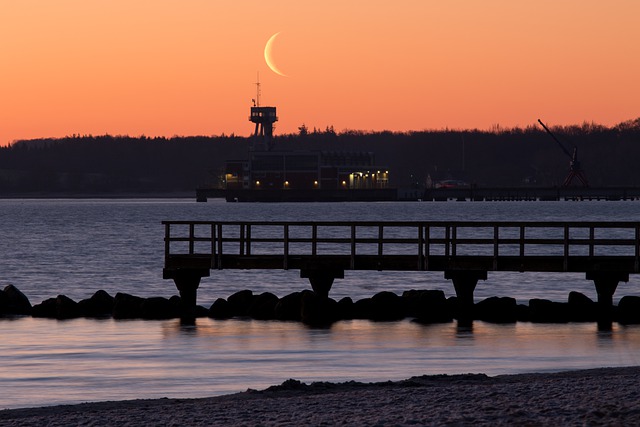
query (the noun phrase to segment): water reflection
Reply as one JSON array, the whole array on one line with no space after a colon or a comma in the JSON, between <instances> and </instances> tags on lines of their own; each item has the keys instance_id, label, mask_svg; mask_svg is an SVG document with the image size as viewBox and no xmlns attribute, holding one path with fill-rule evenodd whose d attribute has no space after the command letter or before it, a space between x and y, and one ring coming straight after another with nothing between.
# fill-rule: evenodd
<instances>
[{"instance_id":1,"label":"water reflection","mask_svg":"<svg viewBox=\"0 0 640 427\"><path fill-rule=\"evenodd\" d=\"M609 332L613 330L613 321L609 319L602 319L597 321L597 328L599 332L603 332L604 333Z\"/></svg>"},{"instance_id":2,"label":"water reflection","mask_svg":"<svg viewBox=\"0 0 640 427\"><path fill-rule=\"evenodd\" d=\"M297 322L271 322L237 319L221 321L200 317L193 326L184 326L179 320L159 321L125 321L79 319L63 322L41 319L24 318L16 320L0 319L0 365L0 387L11 392L0 395L0 407L7 407L103 400L166 397L199 397L262 388L294 378L304 381L377 381L394 380L425 374L485 373L491 375L538 371L551 371L608 366L628 366L640 363L640 326L621 326L614 323L609 331L600 329L595 323L541 324L523 323L500 325L477 321L469 325L454 323L424 325L409 321L379 322L356 320L338 322L328 329L311 329Z\"/></svg>"},{"instance_id":3,"label":"water reflection","mask_svg":"<svg viewBox=\"0 0 640 427\"><path fill-rule=\"evenodd\" d=\"M473 339L473 321L458 321L456 329L456 338L463 339Z\"/></svg>"}]
</instances>

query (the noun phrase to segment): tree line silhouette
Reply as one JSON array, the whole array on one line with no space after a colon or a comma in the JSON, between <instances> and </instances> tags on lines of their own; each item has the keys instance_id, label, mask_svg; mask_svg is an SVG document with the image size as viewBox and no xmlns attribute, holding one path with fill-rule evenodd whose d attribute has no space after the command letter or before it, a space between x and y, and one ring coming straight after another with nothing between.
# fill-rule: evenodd
<instances>
[{"instance_id":1,"label":"tree line silhouette","mask_svg":"<svg viewBox=\"0 0 640 427\"><path fill-rule=\"evenodd\" d=\"M218 185L226 160L246 159L252 138L236 136L150 137L73 135L67 137L17 141L7 147L0 147L0 196L39 195L47 196L68 195L168 194L178 192L193 192L196 187ZM276 150L373 151L378 164L390 169L390 185L397 187L421 187L430 180L457 179L483 187L559 186L567 175L569 159L544 130L534 124L525 128L501 128L497 126L490 131L449 129L403 132L369 132L349 130L337 132L331 127L310 130L303 124L298 133L275 136ZM550 126L553 133L570 149L578 146L580 162L592 186L640 186L640 118L609 127L591 123L569 126Z\"/></svg>"}]
</instances>

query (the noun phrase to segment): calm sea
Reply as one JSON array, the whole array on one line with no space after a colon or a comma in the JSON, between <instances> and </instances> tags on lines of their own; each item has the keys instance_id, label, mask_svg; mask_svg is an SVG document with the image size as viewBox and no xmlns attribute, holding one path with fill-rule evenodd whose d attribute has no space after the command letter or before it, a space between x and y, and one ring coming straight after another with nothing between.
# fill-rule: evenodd
<instances>
[{"instance_id":1,"label":"calm sea","mask_svg":"<svg viewBox=\"0 0 640 427\"><path fill-rule=\"evenodd\" d=\"M9 408L119 399L170 397L200 397L266 387L293 377L304 381L331 380L379 381L425 374L478 372L498 374L640 364L640 327L614 325L611 331L599 331L594 324L541 325L537 324L494 325L476 321L472 328L460 328L455 324L424 326L407 321L380 323L359 320L340 322L328 329L310 329L297 323L199 319L195 327L182 327L178 321L56 320L23 318L0 320L0 408ZM197 203L189 199L168 200L0 200L0 288L12 283L25 293L33 304L63 294L75 300L87 298L100 289L144 296L170 296L177 293L173 282L162 280L164 220L531 220L640 221L639 202L454 202L259 204ZM596 299L594 286L582 274L490 273L488 280L477 285L476 300L492 296L513 296L522 304L535 296L564 302L572 289ZM197 303L208 307L217 297L226 297L238 290L270 291L279 296L310 287L297 271L219 271L202 280ZM344 279L335 281L331 294L336 300L346 295L356 299L369 297L381 290L440 289L453 296L453 287L440 273L346 272ZM633 275L628 283L620 283L614 301L625 295L640 295L639 279Z\"/></svg>"}]
</instances>

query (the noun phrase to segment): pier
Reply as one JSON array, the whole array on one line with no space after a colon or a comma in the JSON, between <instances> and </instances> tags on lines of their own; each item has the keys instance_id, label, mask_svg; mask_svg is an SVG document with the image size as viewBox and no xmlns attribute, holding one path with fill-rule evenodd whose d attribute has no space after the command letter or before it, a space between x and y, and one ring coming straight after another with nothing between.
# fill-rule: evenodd
<instances>
[{"instance_id":1,"label":"pier","mask_svg":"<svg viewBox=\"0 0 640 427\"><path fill-rule=\"evenodd\" d=\"M443 272L445 279L451 280L460 304L473 306L473 294L479 280L486 280L489 272L563 272L584 273L586 279L594 281L599 304L605 308L612 306L612 299L619 282L628 282L630 274L640 273L640 222L348 222L227 222L205 221L165 221L165 255L163 277L175 281L186 311L195 310L197 291L202 278L210 276L211 270L234 269L272 269L299 270L301 278L308 279L315 294L327 297L335 279L343 278L346 270Z\"/></svg>"}]
</instances>

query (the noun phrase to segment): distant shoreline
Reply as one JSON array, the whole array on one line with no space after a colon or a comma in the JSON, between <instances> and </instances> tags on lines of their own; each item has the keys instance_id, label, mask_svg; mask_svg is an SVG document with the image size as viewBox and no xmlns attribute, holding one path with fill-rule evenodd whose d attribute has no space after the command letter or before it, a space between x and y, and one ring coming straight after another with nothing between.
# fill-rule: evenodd
<instances>
[{"instance_id":1,"label":"distant shoreline","mask_svg":"<svg viewBox=\"0 0 640 427\"><path fill-rule=\"evenodd\" d=\"M39 426L88 425L94 422L106 425L248 425L511 425L640 425L640 381L640 367L623 367L546 373L488 376L481 374L420 376L401 381L376 383L315 383L307 385L291 379L262 391L249 390L245 392L215 397L192 399L162 399L102 402L47 407L0 410L0 424L7 426Z\"/></svg>"},{"instance_id":2,"label":"distant shoreline","mask_svg":"<svg viewBox=\"0 0 640 427\"><path fill-rule=\"evenodd\" d=\"M192 198L195 202L195 191L185 191L183 192L155 192L145 193L141 192L123 193L22 193L0 194L0 200L31 199L58 199L62 200L67 199L161 199L184 198Z\"/></svg>"}]
</instances>

